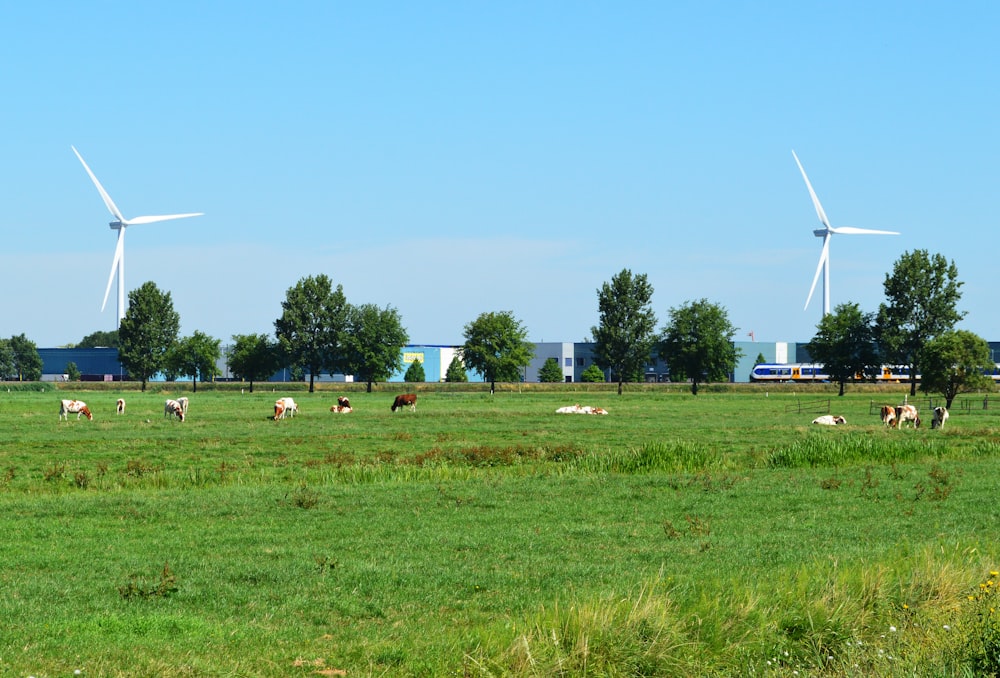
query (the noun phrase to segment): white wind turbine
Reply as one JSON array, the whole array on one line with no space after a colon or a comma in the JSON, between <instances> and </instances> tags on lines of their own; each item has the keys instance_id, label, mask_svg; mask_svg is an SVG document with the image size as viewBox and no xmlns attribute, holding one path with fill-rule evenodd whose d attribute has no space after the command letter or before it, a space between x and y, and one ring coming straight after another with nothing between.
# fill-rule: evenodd
<instances>
[{"instance_id":1,"label":"white wind turbine","mask_svg":"<svg viewBox=\"0 0 1000 678\"><path fill-rule=\"evenodd\" d=\"M124 239L126 227L136 225L190 217L200 216L204 213L191 213L155 216L143 216L130 219L125 219L115 204L77 150L71 145L73 151L81 162L100 194L105 204L115 219L109 225L111 229L118 231L117 243L106 290L101 308L102 312L105 308L113 281L117 272L117 309L119 326L124 316L125 310L124 255Z\"/></svg>"},{"instance_id":2,"label":"white wind turbine","mask_svg":"<svg viewBox=\"0 0 1000 678\"><path fill-rule=\"evenodd\" d=\"M819 278L821 271L823 275L823 316L829 315L830 311L829 256L830 238L835 234L868 234L899 235L898 232L879 230L864 229L853 227L832 227L822 207L801 163L793 150L793 155L807 186L818 216L824 228L814 230L814 235L823 238L823 247L816 271L804 309L807 309Z\"/></svg>"}]
</instances>

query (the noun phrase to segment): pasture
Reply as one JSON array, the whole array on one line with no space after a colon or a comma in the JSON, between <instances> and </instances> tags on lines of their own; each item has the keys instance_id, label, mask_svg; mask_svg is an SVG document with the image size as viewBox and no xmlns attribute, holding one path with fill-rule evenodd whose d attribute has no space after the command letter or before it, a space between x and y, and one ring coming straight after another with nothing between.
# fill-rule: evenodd
<instances>
[{"instance_id":1,"label":"pasture","mask_svg":"<svg viewBox=\"0 0 1000 678\"><path fill-rule=\"evenodd\" d=\"M389 411L401 383L370 394L330 384L314 394L268 385L252 394L229 389L75 390L0 393L0 674L23 676L310 676L789 675L982 675L1000 669L1000 624L995 616L1000 549L996 539L1000 411L954 408L945 430L930 430L929 408L921 429L886 430L871 402L901 403L903 390L837 396L790 387L726 392L644 389L618 396L609 390L419 390L416 410ZM827 396L846 426L812 426L815 413L796 406ZM60 397L87 401L95 420L57 421ZM163 401L184 394L191 398L186 422L164 417ZM300 409L294 418L274 422L274 400L293 395ZM554 414L557 407L576 404L603 407L608 416ZM328 411L345 392L355 410L348 415ZM127 399L126 415L114 413L118 396Z\"/></svg>"}]
</instances>

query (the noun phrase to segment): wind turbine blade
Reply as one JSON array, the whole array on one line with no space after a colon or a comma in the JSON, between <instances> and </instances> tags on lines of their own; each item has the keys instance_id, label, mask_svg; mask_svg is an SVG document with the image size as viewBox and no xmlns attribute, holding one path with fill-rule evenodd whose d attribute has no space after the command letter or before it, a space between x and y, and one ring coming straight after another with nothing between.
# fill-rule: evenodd
<instances>
[{"instance_id":1,"label":"wind turbine blade","mask_svg":"<svg viewBox=\"0 0 1000 678\"><path fill-rule=\"evenodd\" d=\"M100 194L107 207L113 216L119 221L124 222L124 218L111 198L105 190L89 167L74 146L70 146L84 167Z\"/></svg>"},{"instance_id":2,"label":"wind turbine blade","mask_svg":"<svg viewBox=\"0 0 1000 678\"><path fill-rule=\"evenodd\" d=\"M119 262L123 256L123 247L125 228L119 228L117 243L108 282L101 309L102 313L104 311L116 272L117 272Z\"/></svg>"},{"instance_id":3,"label":"wind turbine blade","mask_svg":"<svg viewBox=\"0 0 1000 678\"><path fill-rule=\"evenodd\" d=\"M793 149L792 153L795 160L806 184L811 197L819 219L824 226L829 229L830 227L828 219L802 165Z\"/></svg>"},{"instance_id":4,"label":"wind turbine blade","mask_svg":"<svg viewBox=\"0 0 1000 678\"><path fill-rule=\"evenodd\" d=\"M819 261L804 309L805 311L807 309L824 266L827 262L829 253L829 244L831 235L827 234L824 239L824 243Z\"/></svg>"},{"instance_id":5,"label":"wind turbine blade","mask_svg":"<svg viewBox=\"0 0 1000 678\"><path fill-rule=\"evenodd\" d=\"M153 223L162 221L185 218L192 217L201 216L205 213L187 213L183 214L168 215L152 216L145 216L137 217L123 222L128 225L133 225Z\"/></svg>"},{"instance_id":6,"label":"wind turbine blade","mask_svg":"<svg viewBox=\"0 0 1000 678\"><path fill-rule=\"evenodd\" d=\"M881 230L864 229L853 227L837 227L831 229L832 232L838 234L871 234L894 235L898 235L901 233Z\"/></svg>"}]
</instances>

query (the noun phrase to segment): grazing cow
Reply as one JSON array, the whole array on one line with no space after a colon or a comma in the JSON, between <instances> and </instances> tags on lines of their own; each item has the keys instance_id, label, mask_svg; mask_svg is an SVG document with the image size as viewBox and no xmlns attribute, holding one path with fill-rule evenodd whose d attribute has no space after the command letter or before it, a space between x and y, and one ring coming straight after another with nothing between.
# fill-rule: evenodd
<instances>
[{"instance_id":1,"label":"grazing cow","mask_svg":"<svg viewBox=\"0 0 1000 678\"><path fill-rule=\"evenodd\" d=\"M297 405L293 398L289 397L284 397L276 400L274 407L274 420L284 419L285 417L293 418L298 409Z\"/></svg>"},{"instance_id":2,"label":"grazing cow","mask_svg":"<svg viewBox=\"0 0 1000 678\"><path fill-rule=\"evenodd\" d=\"M183 413L186 415L188 411L189 400L188 397L180 397L176 400L181 406Z\"/></svg>"},{"instance_id":3,"label":"grazing cow","mask_svg":"<svg viewBox=\"0 0 1000 678\"><path fill-rule=\"evenodd\" d=\"M164 416L177 417L182 423L185 419L185 414L182 405L177 400L167 399L164 405Z\"/></svg>"},{"instance_id":4,"label":"grazing cow","mask_svg":"<svg viewBox=\"0 0 1000 678\"><path fill-rule=\"evenodd\" d=\"M64 419L68 420L68 414L77 413L77 419L79 420L81 415L86 416L88 420L92 420L93 416L85 402L77 400L61 400L59 416L60 421Z\"/></svg>"},{"instance_id":5,"label":"grazing cow","mask_svg":"<svg viewBox=\"0 0 1000 678\"><path fill-rule=\"evenodd\" d=\"M563 414L601 414L605 415L609 413L604 409L599 407L585 406L581 406L578 404L561 407L556 410L556 413Z\"/></svg>"},{"instance_id":6,"label":"grazing cow","mask_svg":"<svg viewBox=\"0 0 1000 678\"><path fill-rule=\"evenodd\" d=\"M823 415L816 418L812 421L813 424L824 425L835 425L846 424L846 420L844 416Z\"/></svg>"},{"instance_id":7,"label":"grazing cow","mask_svg":"<svg viewBox=\"0 0 1000 678\"><path fill-rule=\"evenodd\" d=\"M126 405L124 398L117 398L117 414L124 414Z\"/></svg>"},{"instance_id":8,"label":"grazing cow","mask_svg":"<svg viewBox=\"0 0 1000 678\"><path fill-rule=\"evenodd\" d=\"M409 393L405 394L397 395L391 408L394 413L397 409L401 409L408 406L411 411L415 411L415 406L417 397L416 394Z\"/></svg>"},{"instance_id":9,"label":"grazing cow","mask_svg":"<svg viewBox=\"0 0 1000 678\"><path fill-rule=\"evenodd\" d=\"M917 407L907 404L896 407L896 428L902 428L903 424L908 421L912 422L915 428L919 428L921 421L918 415Z\"/></svg>"},{"instance_id":10,"label":"grazing cow","mask_svg":"<svg viewBox=\"0 0 1000 678\"><path fill-rule=\"evenodd\" d=\"M891 428L895 426L896 416L896 411L894 407L889 405L882 405L880 412L881 419L885 427Z\"/></svg>"},{"instance_id":11,"label":"grazing cow","mask_svg":"<svg viewBox=\"0 0 1000 678\"><path fill-rule=\"evenodd\" d=\"M949 419L949 413L946 407L942 406L933 408L932 429L939 428L943 428L944 424Z\"/></svg>"}]
</instances>

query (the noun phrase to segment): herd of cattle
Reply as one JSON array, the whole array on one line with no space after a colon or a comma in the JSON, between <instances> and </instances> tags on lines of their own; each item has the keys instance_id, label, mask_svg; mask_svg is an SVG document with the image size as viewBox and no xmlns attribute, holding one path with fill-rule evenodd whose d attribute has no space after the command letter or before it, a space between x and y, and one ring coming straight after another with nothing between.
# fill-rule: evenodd
<instances>
[{"instance_id":1,"label":"herd of cattle","mask_svg":"<svg viewBox=\"0 0 1000 678\"><path fill-rule=\"evenodd\" d=\"M64 399L60 401L59 420L65 420L71 414L77 414L77 419L84 415L88 420L93 420L93 414L84 401L72 399ZM189 400L186 396L175 399L167 399L164 403L164 417L176 418L183 422L188 412ZM292 397L283 397L275 401L273 418L275 421L287 418L293 418L298 411L298 405ZM391 407L392 413L407 406L413 412L416 408L416 393L397 395ZM353 409L347 397L339 396L336 405L330 406L330 411L334 413L351 413ZM126 404L124 398L117 398L116 412L120 415L125 413Z\"/></svg>"},{"instance_id":2,"label":"herd of cattle","mask_svg":"<svg viewBox=\"0 0 1000 678\"><path fill-rule=\"evenodd\" d=\"M919 428L921 421L917 408L913 405L905 404L899 406L883 405L880 409L880 417L885 427L892 428L901 428L909 421L914 428ZM932 408L932 429L942 428L949 417L948 410L942 406ZM847 423L845 417L837 415L823 415L813 420L812 424L825 425L838 425Z\"/></svg>"}]
</instances>

